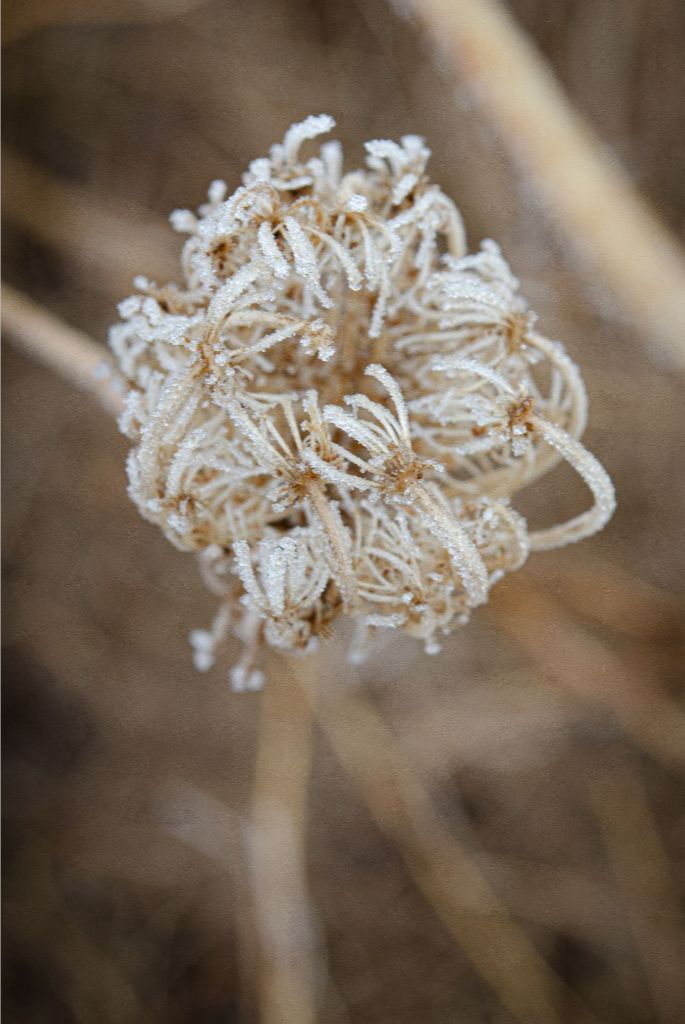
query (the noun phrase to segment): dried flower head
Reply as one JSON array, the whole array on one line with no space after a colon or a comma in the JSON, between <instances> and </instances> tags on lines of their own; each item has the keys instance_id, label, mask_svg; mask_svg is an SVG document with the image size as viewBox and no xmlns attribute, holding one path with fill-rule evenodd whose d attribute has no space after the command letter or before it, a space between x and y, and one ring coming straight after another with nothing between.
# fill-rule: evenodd
<instances>
[{"instance_id":1,"label":"dried flower head","mask_svg":"<svg viewBox=\"0 0 685 1024\"><path fill-rule=\"evenodd\" d=\"M316 156L302 156L303 144L334 127L332 118L321 114L293 126L268 157L253 161L235 193L216 180L197 216L184 210L171 214L173 227L188 235L182 254L183 284L162 285L137 277L137 294L121 303L110 341L129 386L121 427L134 443L128 463L131 496L145 518L157 523L176 547L199 552L204 578L222 600L212 628L190 634L198 669L209 669L229 629L245 640L245 655L231 675L237 689L260 686L259 653L262 641L287 650L305 650L328 633L339 614L353 616L358 626L351 656L361 657L373 632L386 626L423 639L427 652L439 651L439 638L465 622L502 575L521 566L530 551L560 546L600 530L614 512L614 490L602 466L578 443L586 422L586 396L579 372L560 344L543 338L496 243L486 240L478 253L467 255L462 219L456 206L425 174L429 151L418 136L366 143L366 168L343 174L340 144L327 141ZM531 533L509 502L516 491L550 469L562 456L577 470L594 495L593 508L563 525Z\"/></svg>"}]
</instances>

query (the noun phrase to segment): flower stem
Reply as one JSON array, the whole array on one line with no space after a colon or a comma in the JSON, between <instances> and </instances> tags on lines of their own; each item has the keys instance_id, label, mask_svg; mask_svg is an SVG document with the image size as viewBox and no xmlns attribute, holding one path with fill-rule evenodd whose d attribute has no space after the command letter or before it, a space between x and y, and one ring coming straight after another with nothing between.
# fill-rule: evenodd
<instances>
[{"instance_id":1,"label":"flower stem","mask_svg":"<svg viewBox=\"0 0 685 1024\"><path fill-rule=\"evenodd\" d=\"M311 760L313 710L319 674L318 658L314 655L296 657L269 652L267 668L267 682L261 697L261 712L255 773L251 856L253 893L259 945L259 996L261 1024L312 1024L316 1020L317 944L306 879L306 832L308 789Z\"/></svg>"}]
</instances>

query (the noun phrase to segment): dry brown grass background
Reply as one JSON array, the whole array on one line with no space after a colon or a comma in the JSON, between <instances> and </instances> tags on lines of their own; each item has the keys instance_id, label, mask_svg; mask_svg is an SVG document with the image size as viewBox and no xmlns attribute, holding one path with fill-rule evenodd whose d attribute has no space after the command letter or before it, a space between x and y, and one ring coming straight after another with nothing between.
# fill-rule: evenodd
<instances>
[{"instance_id":1,"label":"dry brown grass background","mask_svg":"<svg viewBox=\"0 0 685 1024\"><path fill-rule=\"evenodd\" d=\"M224 666L203 677L192 670L185 636L212 614L194 565L140 519L125 495L125 442L97 404L10 348L4 354L5 564L5 1009L7 1024L223 1024L261 1020L304 1023L313 1003L320 1024L503 1024L514 1019L486 965L504 906L512 917L502 960L533 947L518 969L521 999L547 985L558 1021L677 1024L683 1012L682 967L682 381L654 337L628 322L583 256L583 239L571 239L445 56L435 51L421 26L382 3L282 0L84 4L83 0L14 0L5 6L5 279L63 318L101 340L134 272L172 274L178 242L163 222L171 207L197 204L212 177L236 184L242 168L304 114L333 113L350 160L360 158L362 140L419 131L433 148L432 174L462 207L471 240L497 237L550 337L561 337L583 369L592 401L588 442L617 482L619 509L606 531L576 548L535 556L435 659L398 638L353 677L333 641L321 677L312 748L303 699L285 670L271 697L231 694ZM509 6L546 55L574 100L674 233L685 224L682 60L685 12L678 0L516 0ZM574 513L585 499L582 486L558 469L534 505L523 495L522 508L540 521ZM255 781L294 797L309 765L309 802L260 832L253 811ZM285 950L285 974L296 988L270 1016L267 1002Z\"/></svg>"}]
</instances>

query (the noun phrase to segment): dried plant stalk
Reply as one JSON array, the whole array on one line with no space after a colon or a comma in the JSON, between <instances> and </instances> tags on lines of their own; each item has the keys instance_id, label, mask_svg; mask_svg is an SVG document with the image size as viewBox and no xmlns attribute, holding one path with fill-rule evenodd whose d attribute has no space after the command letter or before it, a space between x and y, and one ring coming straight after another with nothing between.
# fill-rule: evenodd
<instances>
[{"instance_id":1,"label":"dried plant stalk","mask_svg":"<svg viewBox=\"0 0 685 1024\"><path fill-rule=\"evenodd\" d=\"M115 415L122 410L123 392L112 372L112 364L107 350L84 333L70 326L16 290L2 283L2 326L10 340L30 356L57 373L77 388L96 394L107 410Z\"/></svg>"},{"instance_id":2,"label":"dried plant stalk","mask_svg":"<svg viewBox=\"0 0 685 1024\"><path fill-rule=\"evenodd\" d=\"M515 160L523 166L528 180L537 187L552 216L612 296L617 309L632 320L676 367L685 370L685 262L678 244L641 199L622 170L602 150L598 141L570 104L548 66L502 4L491 0L411 0L411 6L425 23L437 44L453 58L455 73L463 80L495 127Z\"/></svg>"},{"instance_id":3,"label":"dried plant stalk","mask_svg":"<svg viewBox=\"0 0 685 1024\"><path fill-rule=\"evenodd\" d=\"M356 786L376 825L396 845L412 878L461 948L510 1012L523 1024L554 1024L562 1021L560 1005L574 1006L574 1020L581 1024L598 1024L590 1011L563 985L510 915L505 905L492 889L475 860L443 823L421 782L389 730L369 702L359 695L335 700L328 691L317 703L317 718L339 762Z\"/></svg>"},{"instance_id":4,"label":"dried plant stalk","mask_svg":"<svg viewBox=\"0 0 685 1024\"><path fill-rule=\"evenodd\" d=\"M683 993L682 965L681 961L682 937L678 909L680 901L678 889L673 880L668 857L659 833L643 780L634 766L625 758L590 783L590 801L597 819L611 869L635 943L643 962L656 1017L663 1024L678 1024Z\"/></svg>"},{"instance_id":5,"label":"dried plant stalk","mask_svg":"<svg viewBox=\"0 0 685 1024\"><path fill-rule=\"evenodd\" d=\"M312 747L313 712L321 667L317 657L293 659L273 652L268 663L269 683L262 698L255 773L253 816L250 842L252 886L259 948L259 1003L261 1024L312 1024L316 1019L316 1002L318 962L315 929L308 896L306 854L307 800Z\"/></svg>"},{"instance_id":6,"label":"dried plant stalk","mask_svg":"<svg viewBox=\"0 0 685 1024\"><path fill-rule=\"evenodd\" d=\"M174 272L174 262L169 250L169 227L152 214L131 205L113 202L109 196L96 194L92 189L59 179L47 173L23 154L16 153L9 145L3 151L3 179L2 202L3 215L7 221L87 270L89 281L94 275L109 295L116 295L131 285L131 261L147 266L149 274L167 276Z\"/></svg>"},{"instance_id":7,"label":"dried plant stalk","mask_svg":"<svg viewBox=\"0 0 685 1024\"><path fill-rule=\"evenodd\" d=\"M582 702L610 710L621 727L639 747L668 767L682 765L685 755L685 718L681 709L654 686L647 686L635 679L619 657L595 635L584 630L572 620L549 591L519 580L516 586L500 592L490 606L504 632L539 665L545 667L545 677Z\"/></svg>"}]
</instances>

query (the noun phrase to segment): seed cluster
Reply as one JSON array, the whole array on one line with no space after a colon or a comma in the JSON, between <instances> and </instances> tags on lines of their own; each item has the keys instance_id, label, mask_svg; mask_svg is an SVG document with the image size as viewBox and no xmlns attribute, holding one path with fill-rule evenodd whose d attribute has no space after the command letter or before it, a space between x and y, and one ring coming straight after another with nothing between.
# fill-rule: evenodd
<instances>
[{"instance_id":1,"label":"seed cluster","mask_svg":"<svg viewBox=\"0 0 685 1024\"><path fill-rule=\"evenodd\" d=\"M146 519L156 523L179 549L198 551L204 579L221 601L212 627L191 633L196 666L208 670L229 630L245 640L244 656L231 672L236 689L261 685L259 660L263 642L285 650L309 650L342 613L353 618L357 626L350 656L360 659L379 628L396 628L422 639L429 654L440 649L440 638L465 622L502 575L521 566L529 552L574 542L602 528L614 510L614 491L606 472L578 441L586 422L587 400L580 374L560 344L542 336L496 243L486 240L478 253L468 255L461 215L452 201L425 175L429 151L418 136L366 143L366 167L343 174L340 144L328 141L306 160L302 145L333 127L332 118L320 114L293 126L266 157L253 161L233 195L217 180L197 213L174 211L171 224L188 236L182 252L182 284L161 285L136 277L136 294L122 303L109 340L128 386L120 427L134 443L127 462L131 496ZM564 457L587 483L595 500L590 510L559 526L533 533L509 502L516 491L547 471Z\"/></svg>"}]
</instances>

